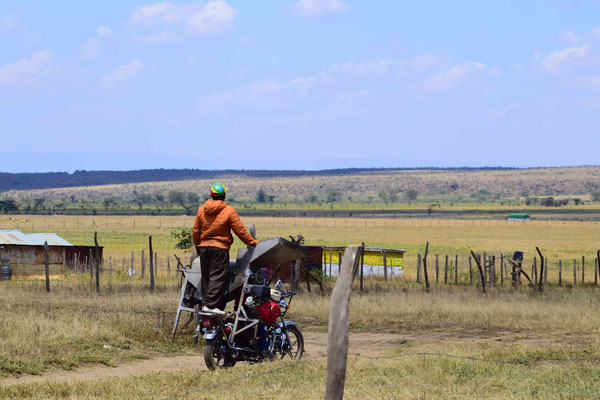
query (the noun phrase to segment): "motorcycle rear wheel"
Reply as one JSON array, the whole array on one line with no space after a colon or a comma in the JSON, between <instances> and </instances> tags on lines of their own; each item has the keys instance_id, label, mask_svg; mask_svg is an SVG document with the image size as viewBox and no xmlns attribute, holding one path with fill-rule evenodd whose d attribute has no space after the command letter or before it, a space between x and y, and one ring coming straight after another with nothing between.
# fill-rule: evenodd
<instances>
[{"instance_id":1,"label":"motorcycle rear wheel","mask_svg":"<svg viewBox=\"0 0 600 400\"><path fill-rule=\"evenodd\" d=\"M223 343L222 339L212 338L214 339L206 339L204 346L204 357L206 366L211 370L233 367L235 364L235 360L228 355L224 354L219 350Z\"/></svg>"}]
</instances>

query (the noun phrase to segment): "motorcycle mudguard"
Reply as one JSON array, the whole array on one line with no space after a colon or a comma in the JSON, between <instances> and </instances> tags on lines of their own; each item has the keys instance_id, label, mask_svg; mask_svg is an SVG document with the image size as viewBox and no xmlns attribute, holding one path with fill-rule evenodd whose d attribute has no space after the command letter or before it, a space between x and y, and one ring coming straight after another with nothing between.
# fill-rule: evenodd
<instances>
[{"instance_id":1,"label":"motorcycle mudguard","mask_svg":"<svg viewBox=\"0 0 600 400\"><path fill-rule=\"evenodd\" d=\"M206 340L212 339L216 337L217 333L217 329L213 329L209 331L205 331L204 335L203 333L203 338Z\"/></svg>"},{"instance_id":2,"label":"motorcycle mudguard","mask_svg":"<svg viewBox=\"0 0 600 400\"><path fill-rule=\"evenodd\" d=\"M296 323L292 321L285 321L285 325L286 327L291 326L297 326L297 323ZM282 323L279 323L279 326L282 327L283 327Z\"/></svg>"}]
</instances>

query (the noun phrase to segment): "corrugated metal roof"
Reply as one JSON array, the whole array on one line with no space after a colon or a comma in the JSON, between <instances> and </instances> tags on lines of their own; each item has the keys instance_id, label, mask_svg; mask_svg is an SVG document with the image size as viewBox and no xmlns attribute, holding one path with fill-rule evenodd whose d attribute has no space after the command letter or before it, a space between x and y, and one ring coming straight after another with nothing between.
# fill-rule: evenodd
<instances>
[{"instance_id":1,"label":"corrugated metal roof","mask_svg":"<svg viewBox=\"0 0 600 400\"><path fill-rule=\"evenodd\" d=\"M16 230L0 230L0 245L19 245L42 246L47 241L49 246L74 246L54 233L26 233Z\"/></svg>"}]
</instances>

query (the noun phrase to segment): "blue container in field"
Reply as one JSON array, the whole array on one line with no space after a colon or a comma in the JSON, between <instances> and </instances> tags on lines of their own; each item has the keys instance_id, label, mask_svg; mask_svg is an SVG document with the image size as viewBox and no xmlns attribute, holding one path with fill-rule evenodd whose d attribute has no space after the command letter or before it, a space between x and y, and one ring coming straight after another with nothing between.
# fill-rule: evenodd
<instances>
[{"instance_id":1,"label":"blue container in field","mask_svg":"<svg viewBox=\"0 0 600 400\"><path fill-rule=\"evenodd\" d=\"M0 268L0 280L11 280L12 276L12 267L9 265L2 265Z\"/></svg>"}]
</instances>

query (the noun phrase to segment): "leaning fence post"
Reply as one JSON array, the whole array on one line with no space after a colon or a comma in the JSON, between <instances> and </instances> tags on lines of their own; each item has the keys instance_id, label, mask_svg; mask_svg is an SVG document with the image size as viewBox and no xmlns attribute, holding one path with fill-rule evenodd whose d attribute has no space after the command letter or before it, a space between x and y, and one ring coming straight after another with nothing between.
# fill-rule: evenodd
<instances>
[{"instance_id":1,"label":"leaning fence post","mask_svg":"<svg viewBox=\"0 0 600 400\"><path fill-rule=\"evenodd\" d=\"M425 282L426 292L429 292L430 286L428 277L427 264L427 259L429 243L428 241L426 244L425 252L423 258L423 267Z\"/></svg>"},{"instance_id":2,"label":"leaning fence post","mask_svg":"<svg viewBox=\"0 0 600 400\"><path fill-rule=\"evenodd\" d=\"M50 292L49 268L49 249L47 241L45 241L44 244L44 258L45 270L45 274L46 292Z\"/></svg>"},{"instance_id":3,"label":"leaning fence post","mask_svg":"<svg viewBox=\"0 0 600 400\"><path fill-rule=\"evenodd\" d=\"M544 272L544 263L545 259L540 250L539 247L536 247L536 251L537 251L540 257L540 272L538 284L538 289L541 293L543 290L543 286L544 280L543 282Z\"/></svg>"},{"instance_id":4,"label":"leaning fence post","mask_svg":"<svg viewBox=\"0 0 600 400\"><path fill-rule=\"evenodd\" d=\"M485 287L485 279L481 265L481 264L474 252L471 249L471 254L475 260L476 263L479 271L479 276L482 287L482 292L484 293L486 292Z\"/></svg>"},{"instance_id":5,"label":"leaning fence post","mask_svg":"<svg viewBox=\"0 0 600 400\"><path fill-rule=\"evenodd\" d=\"M360 260L359 256L362 250L362 246L348 246L345 251L344 260L344 265L340 272L331 297L330 306L327 349L327 370L325 394L325 400L339 400L343 399L346 372L348 344L349 312L349 305L353 279Z\"/></svg>"}]
</instances>

